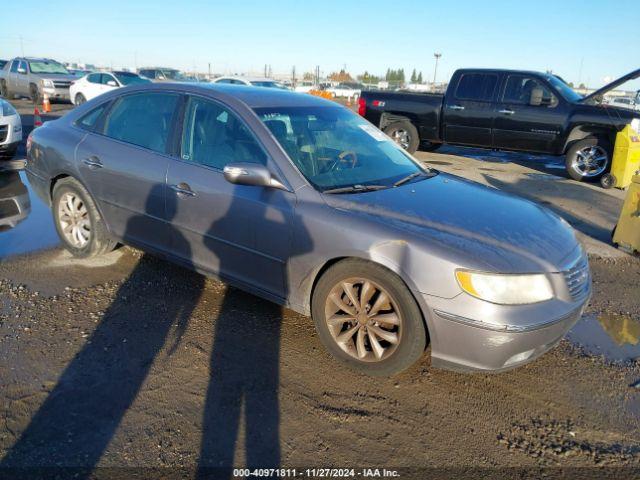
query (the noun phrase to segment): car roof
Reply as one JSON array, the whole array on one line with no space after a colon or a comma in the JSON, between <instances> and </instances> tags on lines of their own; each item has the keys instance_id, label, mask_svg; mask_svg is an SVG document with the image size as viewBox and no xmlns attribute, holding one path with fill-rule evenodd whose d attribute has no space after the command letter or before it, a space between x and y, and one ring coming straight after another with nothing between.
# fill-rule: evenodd
<instances>
[{"instance_id":1,"label":"car roof","mask_svg":"<svg viewBox=\"0 0 640 480\"><path fill-rule=\"evenodd\" d=\"M458 70L458 72L463 73L502 73L523 74L545 76L549 76L554 75L538 71L526 70L507 69L491 68L463 68Z\"/></svg>"},{"instance_id":2,"label":"car roof","mask_svg":"<svg viewBox=\"0 0 640 480\"><path fill-rule=\"evenodd\" d=\"M286 107L314 107L329 107L344 108L334 102L315 96L282 89L274 89L242 85L207 83L182 83L167 82L161 83L142 84L125 88L127 91L162 90L180 91L184 93L201 94L206 96L210 93L216 92L222 101L226 97L239 101L251 108Z\"/></svg>"},{"instance_id":3,"label":"car roof","mask_svg":"<svg viewBox=\"0 0 640 480\"><path fill-rule=\"evenodd\" d=\"M251 82L270 82L279 83L275 80L270 78L264 77L239 76L222 76L215 79L214 80L214 81L222 79L234 79L246 81Z\"/></svg>"}]
</instances>

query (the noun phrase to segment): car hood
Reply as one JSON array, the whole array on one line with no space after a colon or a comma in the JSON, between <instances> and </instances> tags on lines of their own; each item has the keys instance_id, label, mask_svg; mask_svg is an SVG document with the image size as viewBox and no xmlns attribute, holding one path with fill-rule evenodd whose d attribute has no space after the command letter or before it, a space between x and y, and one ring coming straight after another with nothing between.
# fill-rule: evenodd
<instances>
[{"instance_id":1,"label":"car hood","mask_svg":"<svg viewBox=\"0 0 640 480\"><path fill-rule=\"evenodd\" d=\"M640 78L640 69L637 69L617 79L601 88L586 96L579 101L582 103L588 103L586 104L597 102L608 92L616 88L626 82L635 79Z\"/></svg>"},{"instance_id":2,"label":"car hood","mask_svg":"<svg viewBox=\"0 0 640 480\"><path fill-rule=\"evenodd\" d=\"M574 252L578 245L573 229L561 218L549 210L533 202L451 175L441 173L435 177L389 189L345 195L323 195L330 207L355 214L362 215L410 236L409 241L426 242L426 247L448 252L452 260L470 268L478 268L506 273L525 272L552 272L562 270L568 257Z\"/></svg>"},{"instance_id":3,"label":"car hood","mask_svg":"<svg viewBox=\"0 0 640 480\"><path fill-rule=\"evenodd\" d=\"M56 80L60 80L75 81L79 79L80 78L70 74L33 74L43 79Z\"/></svg>"}]
</instances>

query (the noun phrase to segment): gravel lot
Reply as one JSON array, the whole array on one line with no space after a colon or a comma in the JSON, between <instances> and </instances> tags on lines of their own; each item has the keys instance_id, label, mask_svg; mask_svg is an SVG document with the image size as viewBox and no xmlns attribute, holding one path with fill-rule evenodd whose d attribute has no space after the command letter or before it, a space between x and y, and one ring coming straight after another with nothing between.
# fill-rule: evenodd
<instances>
[{"instance_id":1,"label":"gravel lot","mask_svg":"<svg viewBox=\"0 0 640 480\"><path fill-rule=\"evenodd\" d=\"M431 369L428 355L409 371L391 379L370 379L340 367L322 348L310 319L125 246L99 259L75 260L56 246L45 207L32 198L36 222L29 219L0 237L0 396L0 468L41 466L110 467L211 467L237 465L303 467L397 467L454 468L457 475L497 477L518 475L528 478L572 472L590 478L632 478L640 473L640 388L632 386L640 379L640 314L640 261L615 250L607 242L625 193L567 181L554 158L531 158L525 155L447 148L440 153L418 153L418 157L434 167L534 199L564 215L579 232L590 253L595 284L594 296L584 318L566 341L534 363L499 375L466 375ZM424 478L429 471L406 473L400 478ZM27 102L15 102L22 114L29 112ZM68 106L54 105L54 110L64 111ZM30 252L17 248L27 242Z\"/></svg>"}]
</instances>

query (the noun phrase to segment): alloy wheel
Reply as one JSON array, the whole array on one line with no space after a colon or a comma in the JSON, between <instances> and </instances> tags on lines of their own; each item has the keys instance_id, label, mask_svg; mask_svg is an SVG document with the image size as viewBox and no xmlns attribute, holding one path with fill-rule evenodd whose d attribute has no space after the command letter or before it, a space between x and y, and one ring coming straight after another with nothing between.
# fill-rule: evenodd
<instances>
[{"instance_id":1,"label":"alloy wheel","mask_svg":"<svg viewBox=\"0 0 640 480\"><path fill-rule=\"evenodd\" d=\"M392 139L405 150L408 150L411 142L410 134L406 130L402 129L396 129L392 134Z\"/></svg>"},{"instance_id":2,"label":"alloy wheel","mask_svg":"<svg viewBox=\"0 0 640 480\"><path fill-rule=\"evenodd\" d=\"M66 192L61 196L58 206L58 219L60 230L68 242L74 247L79 248L83 248L89 243L91 236L91 222L87 208L83 200L77 194L70 192Z\"/></svg>"},{"instance_id":3,"label":"alloy wheel","mask_svg":"<svg viewBox=\"0 0 640 480\"><path fill-rule=\"evenodd\" d=\"M585 147L579 150L576 153L572 163L574 170L586 178L597 177L605 171L608 165L609 160L607 151L598 145Z\"/></svg>"},{"instance_id":4,"label":"alloy wheel","mask_svg":"<svg viewBox=\"0 0 640 480\"><path fill-rule=\"evenodd\" d=\"M402 319L396 303L389 293L379 285L365 278L349 278L338 283L331 290L326 300L325 309L325 320L332 337L339 347L353 358L365 362L378 362L384 360L394 353L400 343L402 334Z\"/></svg>"}]
</instances>

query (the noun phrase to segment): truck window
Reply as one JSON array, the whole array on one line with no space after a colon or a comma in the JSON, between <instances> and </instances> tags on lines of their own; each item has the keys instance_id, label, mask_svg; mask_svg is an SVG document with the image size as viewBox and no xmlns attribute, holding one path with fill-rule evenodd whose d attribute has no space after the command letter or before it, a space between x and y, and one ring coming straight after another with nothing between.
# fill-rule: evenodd
<instances>
[{"instance_id":1,"label":"truck window","mask_svg":"<svg viewBox=\"0 0 640 480\"><path fill-rule=\"evenodd\" d=\"M468 74L462 74L455 92L455 98L460 100L483 101L491 101L493 97L498 78L498 76L494 74L478 73L472 73Z\"/></svg>"},{"instance_id":2,"label":"truck window","mask_svg":"<svg viewBox=\"0 0 640 480\"><path fill-rule=\"evenodd\" d=\"M11 65L10 71L13 73L17 73L18 67L20 62L18 60L14 60Z\"/></svg>"},{"instance_id":3,"label":"truck window","mask_svg":"<svg viewBox=\"0 0 640 480\"><path fill-rule=\"evenodd\" d=\"M558 103L557 99L545 85L540 81L532 76L520 75L509 75L507 80L502 98L504 103L530 105L531 95L534 89L540 89L542 92L542 101L539 106L554 107Z\"/></svg>"}]
</instances>

